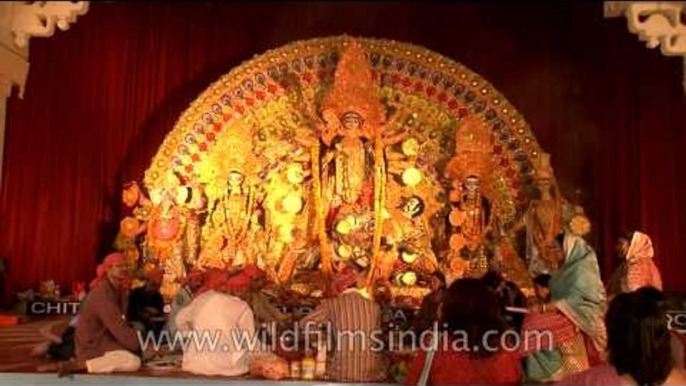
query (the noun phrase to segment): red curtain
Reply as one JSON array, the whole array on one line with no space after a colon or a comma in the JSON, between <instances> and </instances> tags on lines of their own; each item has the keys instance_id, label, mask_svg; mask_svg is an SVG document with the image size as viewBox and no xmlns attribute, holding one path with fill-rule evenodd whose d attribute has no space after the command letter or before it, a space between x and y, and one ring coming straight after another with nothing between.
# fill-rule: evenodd
<instances>
[{"instance_id":1,"label":"red curtain","mask_svg":"<svg viewBox=\"0 0 686 386\"><path fill-rule=\"evenodd\" d=\"M685 96L680 86L681 62L648 49L626 30L625 20L602 20L602 3L455 3L339 3L222 3L97 3L67 31L58 31L52 38L31 40L31 66L25 99L11 98L9 104L0 204L0 254L9 258L11 283L16 291L50 278L63 283L90 279L97 261L107 252L118 227L120 187L128 180L141 178L147 164L180 114L203 89L232 68L256 54L295 40L346 33L400 40L422 45L463 63L489 80L524 114L545 150L553 154L554 167L566 196L581 195L595 228L591 240L597 248L605 275L615 266L612 250L614 237L624 229L642 229L653 237L667 289L686 292L686 283L679 280L683 267L678 236L686 231L686 171L677 158L686 148Z\"/></svg>"}]
</instances>

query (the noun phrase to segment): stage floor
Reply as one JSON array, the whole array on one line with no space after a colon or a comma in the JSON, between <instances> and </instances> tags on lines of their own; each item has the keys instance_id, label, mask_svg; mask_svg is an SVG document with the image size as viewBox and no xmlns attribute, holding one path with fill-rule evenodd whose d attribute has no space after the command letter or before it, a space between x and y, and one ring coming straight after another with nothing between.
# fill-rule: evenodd
<instances>
[{"instance_id":1,"label":"stage floor","mask_svg":"<svg viewBox=\"0 0 686 386\"><path fill-rule=\"evenodd\" d=\"M99 375L75 374L69 377L59 378L55 372L42 373L37 371L38 367L54 363L46 358L31 357L31 350L37 345L46 340L42 332L64 323L67 318L51 318L34 320L17 326L7 327L0 327L0 385L150 385L247 385L259 386L288 385L347 385L343 383L288 381L278 381L258 380L242 378L206 377L192 375L181 371L157 372L150 370L143 370L133 373L110 375ZM378 386L384 384L372 384Z\"/></svg>"},{"instance_id":2,"label":"stage floor","mask_svg":"<svg viewBox=\"0 0 686 386\"><path fill-rule=\"evenodd\" d=\"M111 375L113 376L79 374L72 377L58 378L55 374L21 373L0 373L0 385L115 385L183 385L239 385L262 386L285 386L290 385L294 386L305 385L310 386L321 385L342 386L354 384L339 383L290 381L276 381L221 378L183 378L121 375ZM358 384L353 385L386 386L383 384Z\"/></svg>"}]
</instances>

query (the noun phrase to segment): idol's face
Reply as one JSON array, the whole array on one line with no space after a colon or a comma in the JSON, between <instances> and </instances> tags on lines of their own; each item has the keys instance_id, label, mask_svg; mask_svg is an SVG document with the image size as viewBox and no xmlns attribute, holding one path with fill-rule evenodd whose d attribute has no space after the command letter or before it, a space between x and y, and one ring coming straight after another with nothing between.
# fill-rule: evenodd
<instances>
[{"instance_id":1,"label":"idol's face","mask_svg":"<svg viewBox=\"0 0 686 386\"><path fill-rule=\"evenodd\" d=\"M619 256L625 258L627 255L630 245L630 241L623 237L620 237L617 241L615 248Z\"/></svg>"},{"instance_id":2,"label":"idol's face","mask_svg":"<svg viewBox=\"0 0 686 386\"><path fill-rule=\"evenodd\" d=\"M228 178L228 182L230 187L236 187L240 186L243 182L244 178L242 174L238 172L231 172Z\"/></svg>"},{"instance_id":3,"label":"idol's face","mask_svg":"<svg viewBox=\"0 0 686 386\"><path fill-rule=\"evenodd\" d=\"M536 180L536 184L537 188L541 191L549 191L552 185L551 179L547 178L539 178L537 179Z\"/></svg>"},{"instance_id":4,"label":"idol's face","mask_svg":"<svg viewBox=\"0 0 686 386\"><path fill-rule=\"evenodd\" d=\"M362 125L362 119L360 115L353 112L349 112L344 114L341 120L341 123L344 129L349 130L355 130L359 129Z\"/></svg>"},{"instance_id":5,"label":"idol's face","mask_svg":"<svg viewBox=\"0 0 686 386\"><path fill-rule=\"evenodd\" d=\"M479 181L478 177L472 176L470 176L465 179L464 185L466 190L470 193L474 193L479 189L480 185L480 181Z\"/></svg>"}]
</instances>

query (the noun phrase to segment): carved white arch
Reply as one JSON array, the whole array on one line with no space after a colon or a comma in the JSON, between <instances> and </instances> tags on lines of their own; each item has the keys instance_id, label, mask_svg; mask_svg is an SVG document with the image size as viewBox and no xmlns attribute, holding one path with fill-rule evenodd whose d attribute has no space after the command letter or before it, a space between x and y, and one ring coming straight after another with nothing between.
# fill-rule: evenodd
<instances>
[{"instance_id":1,"label":"carved white arch","mask_svg":"<svg viewBox=\"0 0 686 386\"><path fill-rule=\"evenodd\" d=\"M623 1L604 1L604 14L605 18L618 17L626 17L630 32L637 34L640 40L646 42L647 47L653 49L659 47L662 53L667 56L681 56L684 64L683 86L686 93L686 2L682 1L645 2L639 1L635 2Z\"/></svg>"}]
</instances>

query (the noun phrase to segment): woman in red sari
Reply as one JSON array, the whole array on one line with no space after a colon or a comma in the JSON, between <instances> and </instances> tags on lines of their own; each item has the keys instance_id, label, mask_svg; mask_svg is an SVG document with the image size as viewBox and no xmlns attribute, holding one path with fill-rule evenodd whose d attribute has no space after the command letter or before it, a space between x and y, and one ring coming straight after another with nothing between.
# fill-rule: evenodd
<instances>
[{"instance_id":1,"label":"woman in red sari","mask_svg":"<svg viewBox=\"0 0 686 386\"><path fill-rule=\"evenodd\" d=\"M634 291L642 287L650 286L662 291L662 282L660 273L654 262L654 250L652 242L649 236L643 233L637 231L628 234L619 238L617 246L617 250L621 257L625 259L617 269L610 280L608 291L611 296L621 293Z\"/></svg>"},{"instance_id":2,"label":"woman in red sari","mask_svg":"<svg viewBox=\"0 0 686 386\"><path fill-rule=\"evenodd\" d=\"M441 309L441 320L448 331L440 335L436 351L430 366L427 385L517 385L521 383L522 373L519 352L505 350L511 346L503 346L501 342L506 327L498 300L483 281L476 279L461 279L454 282L447 290ZM426 339L414 359L406 384L415 386L419 381L426 362L427 352L424 348L429 347L431 339Z\"/></svg>"}]
</instances>

